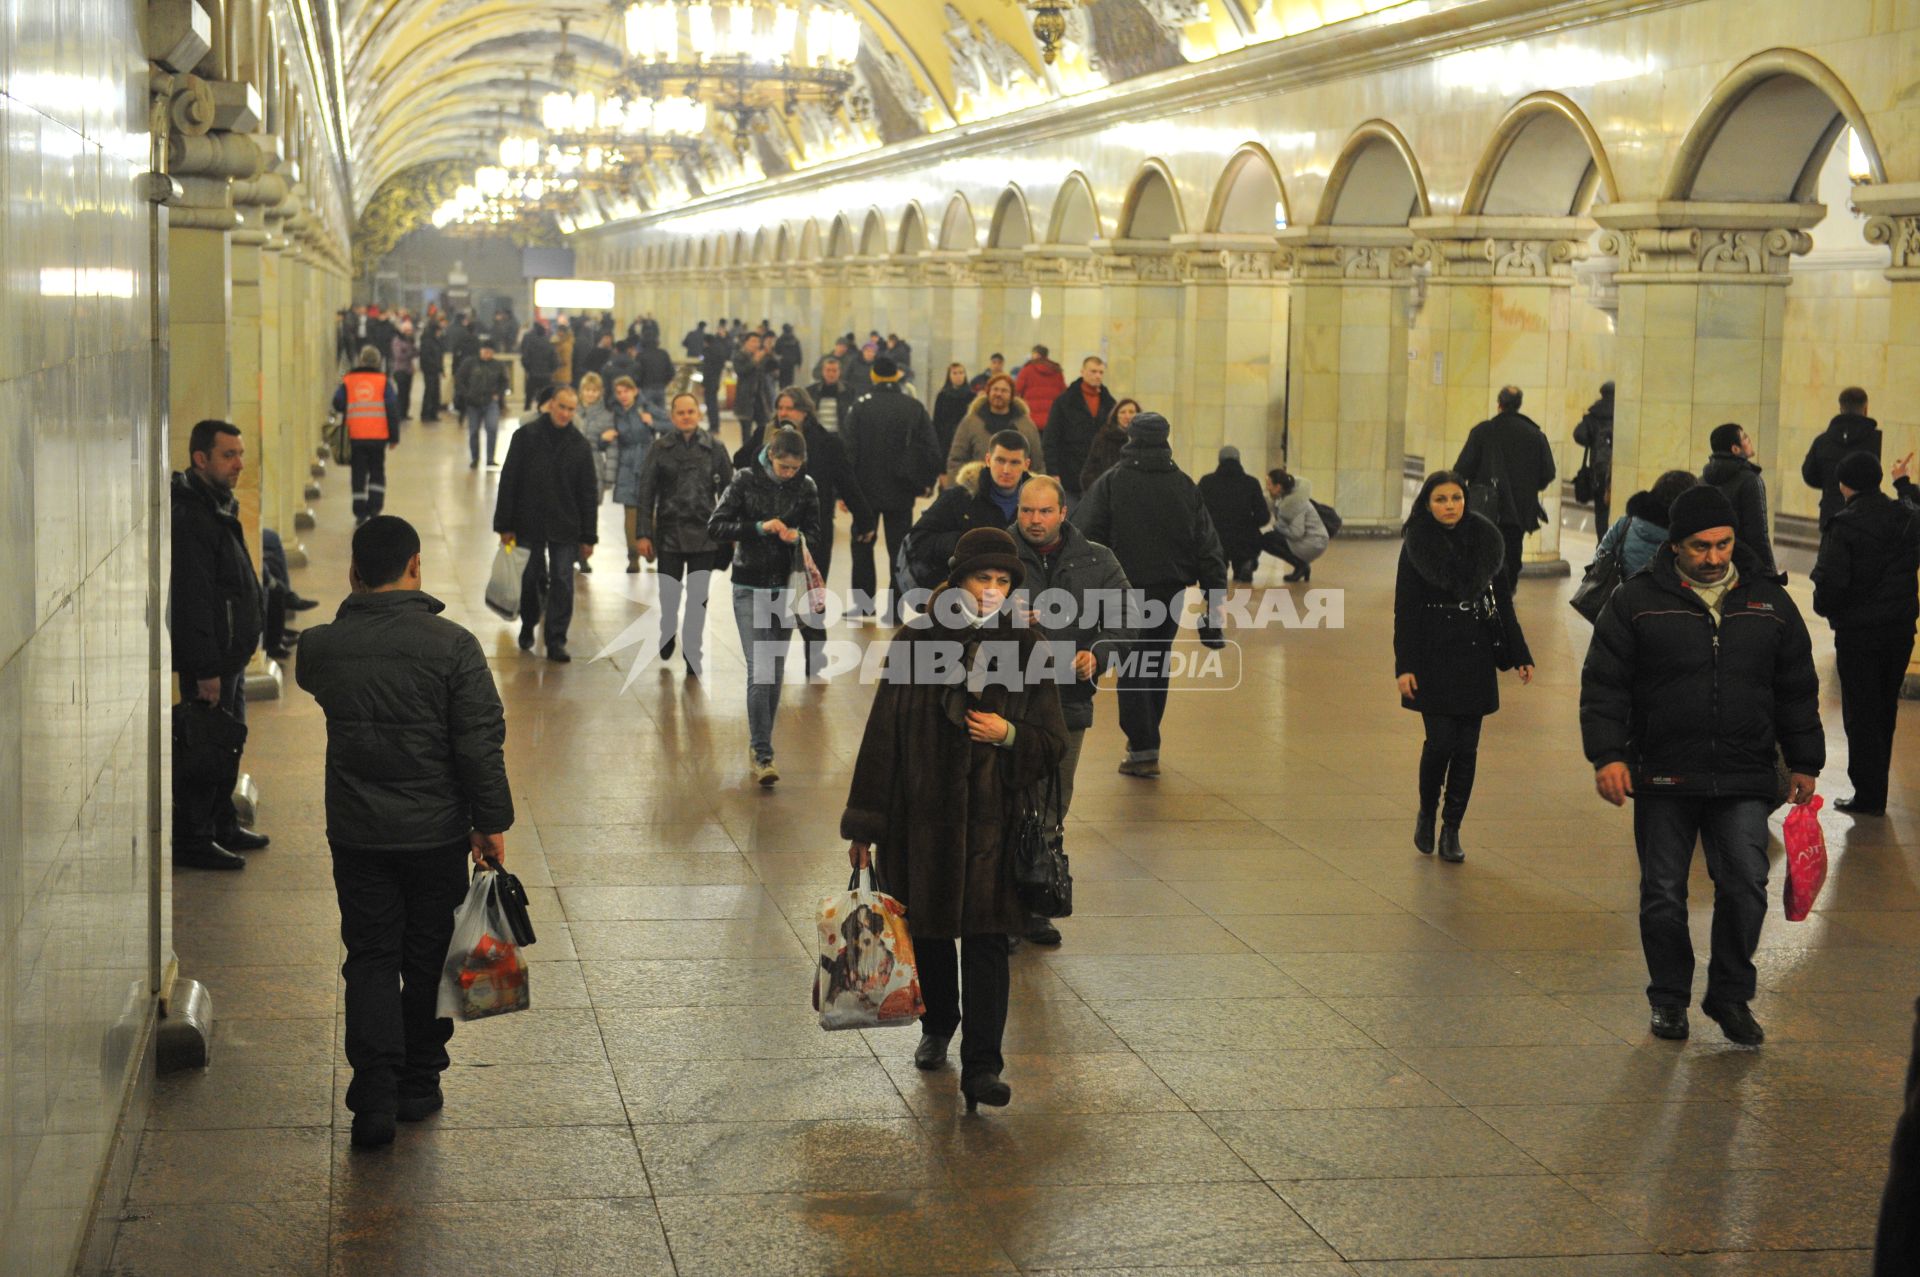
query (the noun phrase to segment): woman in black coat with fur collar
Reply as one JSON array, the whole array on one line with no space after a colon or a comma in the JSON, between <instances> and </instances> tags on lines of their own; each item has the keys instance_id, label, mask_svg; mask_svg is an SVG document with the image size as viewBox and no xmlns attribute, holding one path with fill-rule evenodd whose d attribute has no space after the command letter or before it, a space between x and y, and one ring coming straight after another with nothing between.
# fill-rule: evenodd
<instances>
[{"instance_id":1,"label":"woman in black coat with fur collar","mask_svg":"<svg viewBox=\"0 0 1920 1277\"><path fill-rule=\"evenodd\" d=\"M1499 709L1498 669L1517 669L1523 684L1531 681L1532 661L1503 571L1504 544L1500 529L1485 517L1467 512L1464 483L1450 471L1429 474L1405 523L1395 591L1394 636L1396 674L1403 707L1422 713L1426 735L1419 767L1420 809L1413 843L1422 854L1434 852L1436 811L1440 817L1438 848L1441 858L1456 863L1465 858L1458 836L1473 786L1482 719Z\"/></svg>"}]
</instances>

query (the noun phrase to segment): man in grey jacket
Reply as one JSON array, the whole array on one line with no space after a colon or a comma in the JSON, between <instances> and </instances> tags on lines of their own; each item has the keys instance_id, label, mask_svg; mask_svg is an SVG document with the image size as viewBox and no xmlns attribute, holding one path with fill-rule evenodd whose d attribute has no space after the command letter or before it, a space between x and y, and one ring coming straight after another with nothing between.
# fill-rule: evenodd
<instances>
[{"instance_id":1,"label":"man in grey jacket","mask_svg":"<svg viewBox=\"0 0 1920 1277\"><path fill-rule=\"evenodd\" d=\"M327 718L326 800L327 830L346 953L346 1054L354 1076L346 1094L355 1146L390 1144L397 1120L419 1121L443 1106L439 1077L448 1065L452 1020L436 1017L438 989L458 907L466 892L465 860L504 859L504 832L514 821L504 763L504 713L480 644L468 630L438 615L445 605L422 591L420 538L405 519L376 515L354 533L350 589L333 622L307 628L298 651L296 682L314 696Z\"/></svg>"}]
</instances>

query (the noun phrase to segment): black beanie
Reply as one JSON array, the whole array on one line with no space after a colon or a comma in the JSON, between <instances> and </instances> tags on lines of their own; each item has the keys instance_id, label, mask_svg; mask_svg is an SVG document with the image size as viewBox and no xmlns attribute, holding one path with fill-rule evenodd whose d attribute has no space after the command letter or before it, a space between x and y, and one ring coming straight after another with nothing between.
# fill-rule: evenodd
<instances>
[{"instance_id":1,"label":"black beanie","mask_svg":"<svg viewBox=\"0 0 1920 1277\"><path fill-rule=\"evenodd\" d=\"M1155 412L1139 412L1126 427L1130 442L1146 445L1167 444L1170 432L1170 425L1165 417Z\"/></svg>"},{"instance_id":2,"label":"black beanie","mask_svg":"<svg viewBox=\"0 0 1920 1277\"><path fill-rule=\"evenodd\" d=\"M1668 522L1668 542L1678 545L1704 529L1735 526L1735 513L1730 501L1720 489L1708 484L1698 484L1675 497L1670 508Z\"/></svg>"},{"instance_id":3,"label":"black beanie","mask_svg":"<svg viewBox=\"0 0 1920 1277\"><path fill-rule=\"evenodd\" d=\"M1878 489L1882 478L1882 470L1878 460L1869 452L1857 451L1848 454L1839 461L1835 469L1835 478L1837 482L1857 493Z\"/></svg>"}]
</instances>

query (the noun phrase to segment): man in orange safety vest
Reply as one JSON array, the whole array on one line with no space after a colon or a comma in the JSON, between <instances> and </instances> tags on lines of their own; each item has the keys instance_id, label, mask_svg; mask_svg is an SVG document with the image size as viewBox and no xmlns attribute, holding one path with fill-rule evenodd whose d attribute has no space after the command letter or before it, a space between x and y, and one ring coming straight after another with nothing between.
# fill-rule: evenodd
<instances>
[{"instance_id":1,"label":"man in orange safety vest","mask_svg":"<svg viewBox=\"0 0 1920 1277\"><path fill-rule=\"evenodd\" d=\"M344 414L349 440L353 511L357 527L383 511L386 485L385 474L386 452L398 446L402 407L392 384L383 370L379 350L370 344L361 350L353 370L345 374L333 397L333 411Z\"/></svg>"}]
</instances>

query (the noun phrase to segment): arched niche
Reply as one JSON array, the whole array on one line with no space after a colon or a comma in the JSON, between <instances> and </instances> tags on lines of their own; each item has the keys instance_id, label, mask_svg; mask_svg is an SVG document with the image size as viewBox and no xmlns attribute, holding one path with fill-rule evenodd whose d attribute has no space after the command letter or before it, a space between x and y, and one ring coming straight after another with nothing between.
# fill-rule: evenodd
<instances>
[{"instance_id":1,"label":"arched niche","mask_svg":"<svg viewBox=\"0 0 1920 1277\"><path fill-rule=\"evenodd\" d=\"M1023 193L1017 185L1010 185L998 199L990 226L987 247L991 249L1020 249L1033 242L1032 222L1027 201Z\"/></svg>"},{"instance_id":2,"label":"arched niche","mask_svg":"<svg viewBox=\"0 0 1920 1277\"><path fill-rule=\"evenodd\" d=\"M1382 227L1405 226L1412 217L1429 215L1430 207L1424 180L1409 144L1399 130L1385 121L1373 120L1362 125L1352 134L1330 174L1317 219L1320 224Z\"/></svg>"},{"instance_id":3,"label":"arched niche","mask_svg":"<svg viewBox=\"0 0 1920 1277\"><path fill-rule=\"evenodd\" d=\"M740 230L735 233L732 240L729 262L733 264L745 264L751 260L751 245L744 230Z\"/></svg>"},{"instance_id":4,"label":"arched niche","mask_svg":"<svg viewBox=\"0 0 1920 1277\"><path fill-rule=\"evenodd\" d=\"M1084 245L1103 235L1103 226L1091 184L1082 172L1076 170L1068 176L1056 197L1049 223L1048 242L1053 244Z\"/></svg>"},{"instance_id":5,"label":"arched niche","mask_svg":"<svg viewBox=\"0 0 1920 1277\"><path fill-rule=\"evenodd\" d=\"M798 239L797 260L804 262L818 261L821 256L821 239L818 223L810 218L803 222Z\"/></svg>"},{"instance_id":6,"label":"arched niche","mask_svg":"<svg viewBox=\"0 0 1920 1277\"><path fill-rule=\"evenodd\" d=\"M1680 148L1664 194L1665 199L1703 202L1816 203L1820 172L1834 142L1849 125L1855 129L1873 181L1885 182L1885 169L1865 116L1848 87L1823 63L1798 50L1774 49L1754 56L1734 69L1717 87Z\"/></svg>"},{"instance_id":7,"label":"arched niche","mask_svg":"<svg viewBox=\"0 0 1920 1277\"><path fill-rule=\"evenodd\" d=\"M714 264L712 260L713 244L708 241L702 241L699 245L695 265L700 268L707 268Z\"/></svg>"},{"instance_id":8,"label":"arched niche","mask_svg":"<svg viewBox=\"0 0 1920 1277\"><path fill-rule=\"evenodd\" d=\"M978 246L976 223L971 207L965 197L957 193L950 198L942 219L938 243L941 251L971 251Z\"/></svg>"},{"instance_id":9,"label":"arched niche","mask_svg":"<svg viewBox=\"0 0 1920 1277\"><path fill-rule=\"evenodd\" d=\"M1564 217L1585 214L1597 200L1610 202L1618 198L1613 171L1597 132L1579 107L1560 93L1540 92L1521 100L1503 117L1471 179L1461 208L1465 215Z\"/></svg>"},{"instance_id":10,"label":"arched niche","mask_svg":"<svg viewBox=\"0 0 1920 1277\"><path fill-rule=\"evenodd\" d=\"M1150 158L1143 165L1130 187L1121 212L1117 233L1118 238L1134 240L1166 240L1185 231L1185 218L1168 169L1162 161Z\"/></svg>"},{"instance_id":11,"label":"arched niche","mask_svg":"<svg viewBox=\"0 0 1920 1277\"><path fill-rule=\"evenodd\" d=\"M888 255L890 247L886 225L883 217L877 209L870 209L864 221L860 238L859 255L865 257L883 257Z\"/></svg>"},{"instance_id":12,"label":"arched niche","mask_svg":"<svg viewBox=\"0 0 1920 1277\"><path fill-rule=\"evenodd\" d=\"M756 233L753 245L752 260L756 263L770 263L773 259L772 237L767 228L762 227Z\"/></svg>"},{"instance_id":13,"label":"arched niche","mask_svg":"<svg viewBox=\"0 0 1920 1277\"><path fill-rule=\"evenodd\" d=\"M1211 199L1205 229L1209 232L1227 234L1272 234L1290 224L1291 215L1279 169L1269 151L1256 141L1241 146L1228 161Z\"/></svg>"},{"instance_id":14,"label":"arched niche","mask_svg":"<svg viewBox=\"0 0 1920 1277\"><path fill-rule=\"evenodd\" d=\"M828 258L836 260L851 255L854 250L853 234L850 223L844 214L836 214L831 224L826 240L825 253Z\"/></svg>"},{"instance_id":15,"label":"arched niche","mask_svg":"<svg viewBox=\"0 0 1920 1277\"><path fill-rule=\"evenodd\" d=\"M912 257L927 251L930 247L924 214L917 201L910 201L902 214L896 245L896 254L905 257Z\"/></svg>"},{"instance_id":16,"label":"arched niche","mask_svg":"<svg viewBox=\"0 0 1920 1277\"><path fill-rule=\"evenodd\" d=\"M795 243L790 227L783 223L775 236L773 255L775 261L779 263L792 262Z\"/></svg>"}]
</instances>

